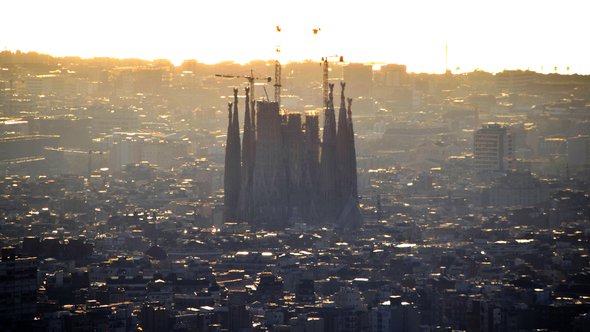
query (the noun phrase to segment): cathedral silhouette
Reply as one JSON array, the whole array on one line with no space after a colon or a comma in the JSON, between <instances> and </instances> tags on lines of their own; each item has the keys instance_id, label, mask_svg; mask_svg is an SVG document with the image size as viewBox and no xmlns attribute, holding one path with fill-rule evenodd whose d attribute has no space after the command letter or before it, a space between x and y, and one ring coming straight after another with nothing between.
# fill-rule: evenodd
<instances>
[{"instance_id":1,"label":"cathedral silhouette","mask_svg":"<svg viewBox=\"0 0 590 332\"><path fill-rule=\"evenodd\" d=\"M340 228L357 228L363 223L358 202L356 160L351 104L353 99L345 99L345 83L342 81L339 114L336 120L333 96L334 85L330 83L328 98L326 102L323 133L320 141L319 118L317 113L306 113L304 124L300 113L281 112L277 102L261 101L250 103L248 87L246 93L243 133L241 143L238 114L238 89L234 89L234 101L228 104L228 126L225 156L224 191L224 220L248 223L273 228L282 228L297 222L305 222L309 224L332 224Z\"/></svg>"}]
</instances>

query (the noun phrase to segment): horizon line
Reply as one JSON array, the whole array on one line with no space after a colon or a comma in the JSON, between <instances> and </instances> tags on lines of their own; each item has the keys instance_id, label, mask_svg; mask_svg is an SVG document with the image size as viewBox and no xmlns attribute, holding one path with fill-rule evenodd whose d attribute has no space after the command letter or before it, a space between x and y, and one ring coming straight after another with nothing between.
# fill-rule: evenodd
<instances>
[{"instance_id":1,"label":"horizon line","mask_svg":"<svg viewBox=\"0 0 590 332\"><path fill-rule=\"evenodd\" d=\"M150 59L143 57L94 56L72 55L58 55L30 50L24 51L19 49L15 50L7 49L0 51L0 55L8 52L15 55L22 54L35 54L59 59L68 58L77 58L81 60L106 59L119 60L137 60L149 62L168 61L175 67L180 67L185 61L195 61L199 64L211 66L227 63L237 64L242 66L256 62L273 62L278 59L252 59L245 61L240 61L228 59L211 62L204 62L196 58L187 58L176 61L170 58L159 57ZM537 71L530 68L505 68L501 70L494 71L478 67L465 71L458 67L453 70L449 68L445 72L429 71L407 71L408 65L403 63L383 61L344 61L343 64L357 64L372 65L375 72L375 66L398 65L406 67L406 73L411 74L420 74L443 75L447 74L458 75L479 72L494 74L505 72L516 71L529 72L542 75L549 75L553 74L567 76L590 76L590 73L573 72L569 72L570 67L566 67L567 73L563 73L555 71ZM305 59L291 60L281 61L281 64L302 63L321 63L321 60ZM544 70L542 66L540 70Z\"/></svg>"}]
</instances>

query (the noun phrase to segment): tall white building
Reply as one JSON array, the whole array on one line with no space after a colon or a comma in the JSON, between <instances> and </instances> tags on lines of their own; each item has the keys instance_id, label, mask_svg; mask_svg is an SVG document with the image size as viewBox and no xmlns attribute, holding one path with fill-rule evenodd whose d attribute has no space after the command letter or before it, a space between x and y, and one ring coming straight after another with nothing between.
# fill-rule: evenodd
<instances>
[{"instance_id":1,"label":"tall white building","mask_svg":"<svg viewBox=\"0 0 590 332\"><path fill-rule=\"evenodd\" d=\"M474 137L474 151L475 167L477 172L504 172L512 169L512 163L514 156L514 146L512 137L506 127L496 124L485 124L482 128L476 131Z\"/></svg>"}]
</instances>

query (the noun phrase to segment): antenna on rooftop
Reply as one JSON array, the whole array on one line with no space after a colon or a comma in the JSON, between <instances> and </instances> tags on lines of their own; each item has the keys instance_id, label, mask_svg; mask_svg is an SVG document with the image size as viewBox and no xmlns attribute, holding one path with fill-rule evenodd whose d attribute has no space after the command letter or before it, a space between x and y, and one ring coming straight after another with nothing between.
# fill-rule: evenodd
<instances>
[{"instance_id":1,"label":"antenna on rooftop","mask_svg":"<svg viewBox=\"0 0 590 332\"><path fill-rule=\"evenodd\" d=\"M279 59L281 50L279 45L278 44L275 50L276 51L275 68L275 73L274 96L275 102L277 102L280 109L281 99L280 101L281 87L281 75L282 69L281 64ZM282 31L281 27L277 25L275 30L279 33Z\"/></svg>"},{"instance_id":2,"label":"antenna on rooftop","mask_svg":"<svg viewBox=\"0 0 590 332\"><path fill-rule=\"evenodd\" d=\"M448 65L448 43L445 43L445 73L449 72Z\"/></svg>"}]
</instances>

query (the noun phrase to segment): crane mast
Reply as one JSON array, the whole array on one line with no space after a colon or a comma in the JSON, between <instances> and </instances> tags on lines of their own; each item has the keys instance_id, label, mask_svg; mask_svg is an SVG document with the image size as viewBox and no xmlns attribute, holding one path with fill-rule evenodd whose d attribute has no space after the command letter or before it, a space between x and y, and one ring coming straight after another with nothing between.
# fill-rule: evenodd
<instances>
[{"instance_id":1,"label":"crane mast","mask_svg":"<svg viewBox=\"0 0 590 332\"><path fill-rule=\"evenodd\" d=\"M332 56L327 56L322 58L323 74L322 86L323 92L323 97L324 107L327 107L329 90L329 58L334 58L339 60L337 61L341 63L345 61L344 60L343 56L334 55Z\"/></svg>"},{"instance_id":2,"label":"crane mast","mask_svg":"<svg viewBox=\"0 0 590 332\"><path fill-rule=\"evenodd\" d=\"M279 58L281 50L280 45L277 45L275 49L276 55L275 64L274 62L275 67L274 80L275 80L274 89L274 98L275 102L277 102L280 109L281 101L281 82L282 69L281 64ZM276 28L277 33L281 33L281 27L277 25Z\"/></svg>"},{"instance_id":3,"label":"crane mast","mask_svg":"<svg viewBox=\"0 0 590 332\"><path fill-rule=\"evenodd\" d=\"M281 92L281 76L282 68L280 63L278 59L276 60L275 61L275 80L274 89L275 87L274 94L274 98L275 100L279 105L280 108L281 98L280 96Z\"/></svg>"},{"instance_id":4,"label":"crane mast","mask_svg":"<svg viewBox=\"0 0 590 332\"><path fill-rule=\"evenodd\" d=\"M328 83L329 76L328 78L329 73L328 62L328 58L327 57L323 58L322 57L323 63L323 78L322 83L323 95L323 99L324 107L328 107L328 96L329 92Z\"/></svg>"},{"instance_id":5,"label":"crane mast","mask_svg":"<svg viewBox=\"0 0 590 332\"><path fill-rule=\"evenodd\" d=\"M343 56L334 55L332 56L328 56L322 57L320 65L323 66L322 88L323 96L322 94L324 107L328 107L329 84L329 59L332 58L338 59L340 63L344 62ZM321 27L312 29L313 35L317 35L321 31Z\"/></svg>"}]
</instances>

